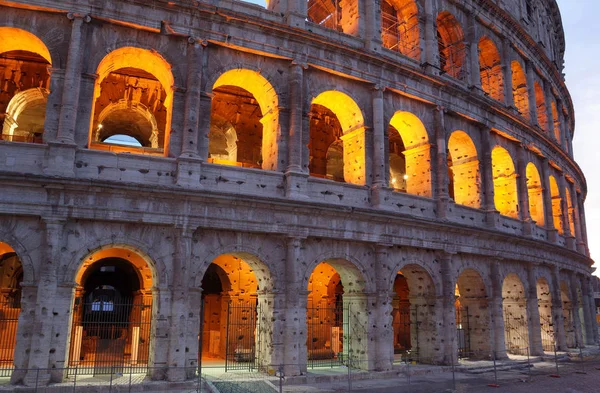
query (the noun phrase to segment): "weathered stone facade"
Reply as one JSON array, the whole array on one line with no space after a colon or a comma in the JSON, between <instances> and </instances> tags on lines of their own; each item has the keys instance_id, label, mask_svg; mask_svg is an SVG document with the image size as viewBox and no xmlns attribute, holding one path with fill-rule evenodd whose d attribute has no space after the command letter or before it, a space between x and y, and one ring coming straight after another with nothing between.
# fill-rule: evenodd
<instances>
[{"instance_id":1,"label":"weathered stone facade","mask_svg":"<svg viewBox=\"0 0 600 393\"><path fill-rule=\"evenodd\" d=\"M0 100L2 139L0 143L0 255L4 301L21 310L15 337L13 383L28 382L40 374L23 369L57 369L40 373L46 381L65 378L63 369L85 359L92 333L79 330L73 321L97 310L114 311L97 291L126 294L142 304L136 318L149 326L148 333L129 331L122 351L130 363L141 362L144 347L155 378L184 379L182 366L197 366L202 298L205 302L203 348L222 334L228 303L233 299L259 305L256 347L237 349L238 358L253 350L260 364L270 369L284 363L287 376L306 371L308 359L343 351L307 328L316 314L306 314L319 301L342 310L348 344L360 368L390 370L396 350L416 349L423 362L446 364L457 355L457 305L471 309L470 349L474 357L494 351L499 358L525 349L540 355L549 341L560 349L597 342L584 209L587 183L572 154L574 110L562 74L564 39L556 1L426 0L342 0L329 7L302 0L270 0L267 9L238 1L24 0L17 2L0 1ZM419 319L419 335L396 328L405 304L411 328ZM517 339L507 334L512 320L526 327ZM91 310L76 313L80 299L92 299ZM221 341L205 354L223 355L225 343ZM325 317L334 326L342 316L333 311ZM118 270L122 281L100 281Z\"/></svg>"}]
</instances>

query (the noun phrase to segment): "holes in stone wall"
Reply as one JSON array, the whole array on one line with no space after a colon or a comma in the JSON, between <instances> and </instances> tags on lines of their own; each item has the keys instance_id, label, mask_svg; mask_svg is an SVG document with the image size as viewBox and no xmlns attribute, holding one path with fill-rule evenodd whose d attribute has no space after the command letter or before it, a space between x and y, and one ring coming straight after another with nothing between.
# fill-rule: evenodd
<instances>
[{"instance_id":1,"label":"holes in stone wall","mask_svg":"<svg viewBox=\"0 0 600 393\"><path fill-rule=\"evenodd\" d=\"M479 60L481 84L483 91L492 98L498 101L503 101L504 97L504 85L502 65L499 51L493 41L488 37L482 37L479 42L478 46L479 52Z\"/></svg>"},{"instance_id":2,"label":"holes in stone wall","mask_svg":"<svg viewBox=\"0 0 600 393\"><path fill-rule=\"evenodd\" d=\"M382 41L385 48L399 52L404 55L414 59L419 60L421 55L420 42L420 33L418 8L414 0L381 0L381 15Z\"/></svg>"},{"instance_id":3,"label":"holes in stone wall","mask_svg":"<svg viewBox=\"0 0 600 393\"><path fill-rule=\"evenodd\" d=\"M440 70L452 77L458 79L464 79L465 75L464 70L464 64L466 56L466 46L464 40L464 35L462 27L455 17L451 13L444 11L437 16L437 30L438 46L440 65Z\"/></svg>"}]
</instances>

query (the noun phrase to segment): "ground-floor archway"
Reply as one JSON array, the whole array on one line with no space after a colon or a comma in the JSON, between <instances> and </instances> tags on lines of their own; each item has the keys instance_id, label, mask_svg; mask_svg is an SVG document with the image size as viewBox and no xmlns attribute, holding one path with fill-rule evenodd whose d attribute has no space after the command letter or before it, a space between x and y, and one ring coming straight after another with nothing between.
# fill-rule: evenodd
<instances>
[{"instance_id":1,"label":"ground-floor archway","mask_svg":"<svg viewBox=\"0 0 600 393\"><path fill-rule=\"evenodd\" d=\"M21 309L21 283L23 280L23 269L19 258L14 250L6 243L0 242L0 376L9 376L13 366L16 343L19 317Z\"/></svg>"},{"instance_id":2,"label":"ground-floor archway","mask_svg":"<svg viewBox=\"0 0 600 393\"><path fill-rule=\"evenodd\" d=\"M458 356L462 358L470 358L479 359L488 357L491 349L491 323L487 292L484 282L480 274L476 270L470 269L466 269L459 275L455 289L455 298L457 337L457 344Z\"/></svg>"},{"instance_id":3,"label":"ground-floor archway","mask_svg":"<svg viewBox=\"0 0 600 393\"><path fill-rule=\"evenodd\" d=\"M552 314L552 295L548 281L544 278L539 278L536 283L536 287L538 302L538 307L540 319L540 324L542 343L542 347L545 352L551 352L555 350L556 342L555 336L556 334Z\"/></svg>"},{"instance_id":4,"label":"ground-floor archway","mask_svg":"<svg viewBox=\"0 0 600 393\"><path fill-rule=\"evenodd\" d=\"M152 270L144 258L133 250L120 247L114 247L101 250L90 255L84 262L77 275L76 281L77 285L73 305L71 334L68 365L71 373L86 374L109 374L120 372L126 368L128 372L145 373L149 365L150 355L153 299L152 295L153 277Z\"/></svg>"},{"instance_id":5,"label":"ground-floor archway","mask_svg":"<svg viewBox=\"0 0 600 393\"><path fill-rule=\"evenodd\" d=\"M520 278L516 274L512 273L505 277L502 288L503 308L503 317L504 321L506 350L508 354L525 355L529 349L529 333L527 313L527 301L524 286Z\"/></svg>"},{"instance_id":6,"label":"ground-floor archway","mask_svg":"<svg viewBox=\"0 0 600 393\"><path fill-rule=\"evenodd\" d=\"M566 282L562 281L560 285L562 307L566 344L568 348L573 348L577 347L577 339L574 320L573 312L574 312L568 286Z\"/></svg>"}]
</instances>

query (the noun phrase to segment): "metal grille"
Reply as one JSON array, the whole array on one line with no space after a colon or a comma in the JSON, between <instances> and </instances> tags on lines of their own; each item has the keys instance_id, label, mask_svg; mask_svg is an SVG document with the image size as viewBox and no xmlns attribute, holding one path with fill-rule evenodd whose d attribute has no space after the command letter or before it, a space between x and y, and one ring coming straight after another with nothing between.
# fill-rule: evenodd
<instances>
[{"instance_id":1,"label":"metal grille","mask_svg":"<svg viewBox=\"0 0 600 393\"><path fill-rule=\"evenodd\" d=\"M21 309L19 304L14 302L2 302L0 305L0 377L6 377L10 376L13 368L14 354L16 343L16 338L18 325L18 321Z\"/></svg>"},{"instance_id":2,"label":"metal grille","mask_svg":"<svg viewBox=\"0 0 600 393\"><path fill-rule=\"evenodd\" d=\"M464 80L466 76L464 65L466 57L466 47L463 41L458 41L446 44L438 31L438 48L440 59L440 70L454 78L461 80Z\"/></svg>"},{"instance_id":3,"label":"metal grille","mask_svg":"<svg viewBox=\"0 0 600 393\"><path fill-rule=\"evenodd\" d=\"M231 301L228 305L226 337L226 349L225 370L253 370L259 367L257 354L261 351L257 346L261 341L256 339L259 331L259 319L260 309L256 303Z\"/></svg>"},{"instance_id":4,"label":"metal grille","mask_svg":"<svg viewBox=\"0 0 600 393\"><path fill-rule=\"evenodd\" d=\"M123 368L131 369L133 373L146 373L148 368L151 325L152 299L122 299L117 303L106 301L96 301L89 303L84 303L82 297L75 300L71 337L69 364L69 374L88 374L99 375L123 372Z\"/></svg>"},{"instance_id":5,"label":"metal grille","mask_svg":"<svg viewBox=\"0 0 600 393\"><path fill-rule=\"evenodd\" d=\"M422 322L419 319L419 308L424 306L416 305L412 307L407 303L402 303L393 307L392 314L392 324L394 331L394 353L400 356L400 360L409 361L419 361L420 345L420 326Z\"/></svg>"},{"instance_id":6,"label":"metal grille","mask_svg":"<svg viewBox=\"0 0 600 393\"><path fill-rule=\"evenodd\" d=\"M382 7L381 24L383 46L388 49L396 51L414 59L418 59L420 52L419 40L411 40L408 38L414 36L418 37L419 33L419 27L418 22L410 25L404 21L400 21L398 17L398 13L395 8L388 4L388 7Z\"/></svg>"},{"instance_id":7,"label":"metal grille","mask_svg":"<svg viewBox=\"0 0 600 393\"><path fill-rule=\"evenodd\" d=\"M523 316L516 317L509 311L511 310L505 308L504 311L505 336L507 352L518 355L526 355L529 344L528 335L528 327L526 318Z\"/></svg>"},{"instance_id":8,"label":"metal grille","mask_svg":"<svg viewBox=\"0 0 600 393\"><path fill-rule=\"evenodd\" d=\"M458 306L456 309L456 322L457 334L458 354L459 358L464 358L469 357L471 350L470 327L470 318L469 311L468 307Z\"/></svg>"},{"instance_id":9,"label":"metal grille","mask_svg":"<svg viewBox=\"0 0 600 393\"><path fill-rule=\"evenodd\" d=\"M312 368L319 367L332 367L339 366L344 364L344 353L348 353L349 349L347 343L346 337L349 313L347 308L344 308L342 302L338 302L333 306L325 302L321 305L317 305L309 304L307 311L307 322L308 332L307 337L308 367Z\"/></svg>"},{"instance_id":10,"label":"metal grille","mask_svg":"<svg viewBox=\"0 0 600 393\"><path fill-rule=\"evenodd\" d=\"M550 352L554 351L555 347L554 329L552 321L546 316L541 315L540 318L541 327L542 341L543 351Z\"/></svg>"}]
</instances>

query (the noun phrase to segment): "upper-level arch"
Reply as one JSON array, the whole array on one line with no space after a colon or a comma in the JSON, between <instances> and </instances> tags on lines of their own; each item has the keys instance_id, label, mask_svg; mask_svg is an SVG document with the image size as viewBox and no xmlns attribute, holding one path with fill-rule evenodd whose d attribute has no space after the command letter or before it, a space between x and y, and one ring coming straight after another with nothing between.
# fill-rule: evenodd
<instances>
[{"instance_id":1,"label":"upper-level arch","mask_svg":"<svg viewBox=\"0 0 600 393\"><path fill-rule=\"evenodd\" d=\"M548 131L548 117L546 101L544 91L539 82L535 81L534 84L534 90L536 106L537 120L538 124L543 131L546 132Z\"/></svg>"},{"instance_id":2,"label":"upper-level arch","mask_svg":"<svg viewBox=\"0 0 600 393\"><path fill-rule=\"evenodd\" d=\"M357 35L359 30L359 0L307 0L307 19L308 21L330 29L336 30L353 35Z\"/></svg>"},{"instance_id":3,"label":"upper-level arch","mask_svg":"<svg viewBox=\"0 0 600 393\"><path fill-rule=\"evenodd\" d=\"M353 99L346 94L339 91L329 90L320 94L312 100L310 116L310 141L309 145L310 159L309 169L311 175L359 185L364 185L366 181L366 170L365 129L362 111Z\"/></svg>"},{"instance_id":4,"label":"upper-level arch","mask_svg":"<svg viewBox=\"0 0 600 393\"><path fill-rule=\"evenodd\" d=\"M483 91L492 98L498 101L503 101L504 97L504 84L502 64L500 54L494 42L488 37L485 36L480 39L478 46L479 54L479 61L481 84Z\"/></svg>"},{"instance_id":5,"label":"upper-level arch","mask_svg":"<svg viewBox=\"0 0 600 393\"><path fill-rule=\"evenodd\" d=\"M537 225L543 227L545 224L545 216L543 200L543 192L541 180L537 167L531 162L527 164L526 171L528 194L530 215L533 221L535 221Z\"/></svg>"},{"instance_id":6,"label":"upper-level arch","mask_svg":"<svg viewBox=\"0 0 600 393\"><path fill-rule=\"evenodd\" d=\"M454 199L455 203L475 208L481 207L481 201L479 163L476 147L471 138L466 132L458 130L452 133L448 141L448 155L449 177L450 181L449 190L450 196Z\"/></svg>"},{"instance_id":7,"label":"upper-level arch","mask_svg":"<svg viewBox=\"0 0 600 393\"><path fill-rule=\"evenodd\" d=\"M111 52L105 56L98 66L94 95L94 102L89 139L91 148L119 152L123 151L144 154L167 155L174 87L174 80L170 64L156 52L135 47L122 47ZM117 146L104 142L112 136L117 134L130 136L140 142L142 148L131 146Z\"/></svg>"},{"instance_id":8,"label":"upper-level arch","mask_svg":"<svg viewBox=\"0 0 600 393\"><path fill-rule=\"evenodd\" d=\"M511 155L504 147L496 146L492 151L492 167L494 186L494 200L496 209L503 215L518 219L519 217L518 202L518 198L515 167Z\"/></svg>"},{"instance_id":9,"label":"upper-level arch","mask_svg":"<svg viewBox=\"0 0 600 393\"><path fill-rule=\"evenodd\" d=\"M526 75L520 62L516 60L511 61L512 85L512 89L513 99L515 106L521 115L528 119L530 118L529 103L529 95Z\"/></svg>"},{"instance_id":10,"label":"upper-level arch","mask_svg":"<svg viewBox=\"0 0 600 393\"><path fill-rule=\"evenodd\" d=\"M397 51L404 55L414 59L419 60L421 55L420 40L420 32L419 11L418 6L415 0L381 0L381 21L382 41L385 48Z\"/></svg>"},{"instance_id":11,"label":"upper-level arch","mask_svg":"<svg viewBox=\"0 0 600 393\"><path fill-rule=\"evenodd\" d=\"M564 233L563 216L563 211L562 200L559 187L555 177L550 175L549 179L551 199L552 199L552 211L554 224L554 228L558 231L559 235Z\"/></svg>"},{"instance_id":12,"label":"upper-level arch","mask_svg":"<svg viewBox=\"0 0 600 393\"><path fill-rule=\"evenodd\" d=\"M457 19L449 11L443 11L437 15L437 29L438 47L440 66L440 70L454 78L459 79L464 79L464 69L466 54L466 48L463 29Z\"/></svg>"}]
</instances>

